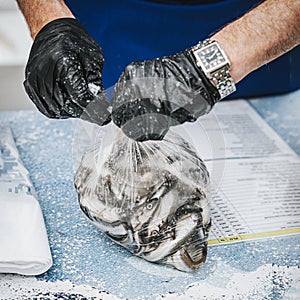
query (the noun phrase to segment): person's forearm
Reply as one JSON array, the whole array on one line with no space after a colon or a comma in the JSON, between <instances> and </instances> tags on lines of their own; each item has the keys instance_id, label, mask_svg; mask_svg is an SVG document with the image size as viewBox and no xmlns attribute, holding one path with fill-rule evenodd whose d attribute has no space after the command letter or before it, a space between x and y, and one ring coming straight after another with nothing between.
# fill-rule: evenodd
<instances>
[{"instance_id":1,"label":"person's forearm","mask_svg":"<svg viewBox=\"0 0 300 300\"><path fill-rule=\"evenodd\" d=\"M285 53L300 43L300 0L267 0L239 19L225 27L210 38L218 41L227 54L232 66L230 72L235 82L239 81L256 69Z\"/></svg>"},{"instance_id":2,"label":"person's forearm","mask_svg":"<svg viewBox=\"0 0 300 300\"><path fill-rule=\"evenodd\" d=\"M66 5L63 0L51 0L53 1L45 0L17 0L18 5L24 16L29 27L33 40L42 27L51 21L56 19L65 17L74 18L74 16Z\"/></svg>"}]
</instances>

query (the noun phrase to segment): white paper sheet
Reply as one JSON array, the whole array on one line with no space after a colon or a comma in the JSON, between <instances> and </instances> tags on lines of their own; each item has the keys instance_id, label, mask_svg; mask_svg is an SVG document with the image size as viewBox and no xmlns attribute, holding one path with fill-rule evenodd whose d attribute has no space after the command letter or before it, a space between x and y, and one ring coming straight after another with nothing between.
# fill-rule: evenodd
<instances>
[{"instance_id":1,"label":"white paper sheet","mask_svg":"<svg viewBox=\"0 0 300 300\"><path fill-rule=\"evenodd\" d=\"M34 189L27 172L19 157L10 129L6 127L0 127L0 273L16 273L26 275L37 275L45 272L52 266L52 260L46 230L40 206L36 198Z\"/></svg>"},{"instance_id":2,"label":"white paper sheet","mask_svg":"<svg viewBox=\"0 0 300 300\"><path fill-rule=\"evenodd\" d=\"M216 244L234 242L245 240L269 237L280 235L300 233L300 158L264 120L256 112L245 100L225 101L217 104L213 112L206 116L201 118L195 123L187 124L176 130L188 138L194 145L199 153L200 157L204 159L211 175L212 191L211 211L212 215L212 229L210 235L210 244Z\"/></svg>"}]
</instances>

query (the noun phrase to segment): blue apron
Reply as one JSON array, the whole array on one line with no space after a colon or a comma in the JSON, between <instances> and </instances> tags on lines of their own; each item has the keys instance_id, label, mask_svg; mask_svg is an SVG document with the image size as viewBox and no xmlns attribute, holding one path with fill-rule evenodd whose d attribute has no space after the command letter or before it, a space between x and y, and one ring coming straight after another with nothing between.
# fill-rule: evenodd
<instances>
[{"instance_id":1,"label":"blue apron","mask_svg":"<svg viewBox=\"0 0 300 300\"><path fill-rule=\"evenodd\" d=\"M109 88L116 83L126 65L133 61L148 59L174 54L192 46L211 35L223 26L241 16L260 1L256 0L242 0L205 1L201 4L186 4L160 3L164 1L122 0L109 0L105 1L93 0L68 0L66 2L72 11L102 48L105 59L103 74L103 80L105 88ZM250 97L284 93L300 88L300 47L296 47L291 51L270 63L251 73L237 85L237 91L230 98Z\"/></svg>"}]
</instances>

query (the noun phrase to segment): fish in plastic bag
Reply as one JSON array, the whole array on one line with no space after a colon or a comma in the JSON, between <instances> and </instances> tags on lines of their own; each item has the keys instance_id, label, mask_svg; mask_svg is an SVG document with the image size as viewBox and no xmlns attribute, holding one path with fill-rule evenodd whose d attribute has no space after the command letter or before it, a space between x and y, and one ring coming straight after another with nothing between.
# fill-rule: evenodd
<instances>
[{"instance_id":1,"label":"fish in plastic bag","mask_svg":"<svg viewBox=\"0 0 300 300\"><path fill-rule=\"evenodd\" d=\"M211 223L209 207L210 193L209 175L203 162L198 156L192 146L179 135L170 130L162 141L154 141L136 142L126 136L114 125L107 131L103 131L101 142L85 153L75 176L75 185L78 195L80 206L85 215L110 238L117 243L123 246L135 255L143 258L148 261L168 265L182 271L190 271L198 268L205 262L207 253L207 241Z\"/></svg>"}]
</instances>

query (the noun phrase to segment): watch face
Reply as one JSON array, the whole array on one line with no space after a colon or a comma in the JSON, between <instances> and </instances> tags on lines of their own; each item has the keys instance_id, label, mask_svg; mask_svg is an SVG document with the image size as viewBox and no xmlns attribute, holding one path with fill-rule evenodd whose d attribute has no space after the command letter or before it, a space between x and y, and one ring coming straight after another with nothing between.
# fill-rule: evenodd
<instances>
[{"instance_id":1,"label":"watch face","mask_svg":"<svg viewBox=\"0 0 300 300\"><path fill-rule=\"evenodd\" d=\"M216 43L214 43L207 45L207 46L197 50L194 53L198 62L202 68L206 73L211 72L223 66L228 63L228 60L223 52L220 48Z\"/></svg>"}]
</instances>

